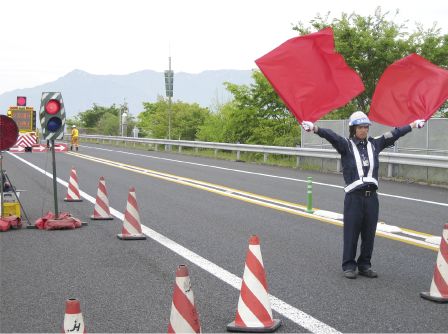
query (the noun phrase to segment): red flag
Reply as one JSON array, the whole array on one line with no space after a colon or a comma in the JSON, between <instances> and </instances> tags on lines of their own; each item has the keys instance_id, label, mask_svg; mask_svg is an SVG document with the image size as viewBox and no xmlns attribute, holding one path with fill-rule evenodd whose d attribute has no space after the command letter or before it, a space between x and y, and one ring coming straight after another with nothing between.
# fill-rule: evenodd
<instances>
[{"instance_id":1,"label":"red flag","mask_svg":"<svg viewBox=\"0 0 448 334\"><path fill-rule=\"evenodd\" d=\"M346 64L342 56L334 51L333 29L326 28L318 32L290 39L273 50L255 61L258 66L288 108L300 123L304 120L314 122L332 110L344 105L363 91L364 86L357 73Z\"/></svg>"},{"instance_id":2,"label":"red flag","mask_svg":"<svg viewBox=\"0 0 448 334\"><path fill-rule=\"evenodd\" d=\"M428 120L440 107L448 98L448 71L433 64L424 58L416 54L412 54L397 61L391 65L384 71L378 83L373 96L370 111L368 115L370 119L382 124L390 126L403 126L412 122L418 119Z\"/></svg>"}]
</instances>

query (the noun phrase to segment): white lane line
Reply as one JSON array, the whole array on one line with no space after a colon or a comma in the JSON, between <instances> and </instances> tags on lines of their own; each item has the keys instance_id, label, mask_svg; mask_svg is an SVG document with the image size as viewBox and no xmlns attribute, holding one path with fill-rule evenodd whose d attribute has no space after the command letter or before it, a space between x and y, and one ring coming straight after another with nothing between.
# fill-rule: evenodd
<instances>
[{"instance_id":1,"label":"white lane line","mask_svg":"<svg viewBox=\"0 0 448 334\"><path fill-rule=\"evenodd\" d=\"M172 240L142 224L142 230L146 235L172 251L218 278L238 290L241 288L242 280L237 276L222 268L210 261L193 252ZM272 295L269 295L272 309L276 311L300 326L308 330L313 333L340 333L339 331L291 305ZM12 156L48 177L53 178L52 174L14 154L7 152ZM118 219L123 220L124 216L121 212L111 207L110 212ZM80 190L80 195L93 204L95 203L95 198ZM68 183L58 178L56 181L67 188Z\"/></svg>"},{"instance_id":2,"label":"white lane line","mask_svg":"<svg viewBox=\"0 0 448 334\"><path fill-rule=\"evenodd\" d=\"M295 178L286 177L268 174L235 169L212 165L191 162L173 159L158 157L136 153L121 151L107 149L88 146L83 146L93 149L111 152L131 155L143 157L159 160L163 160L173 162L186 164L217 169L240 173L248 174L272 178L304 183L309 181ZM391 197L404 200L414 201L429 204L436 205L448 207L448 203L438 202L409 197L378 192L378 196L379 195L387 197ZM337 185L318 182L313 181L313 185L318 185L335 188L343 189L345 187Z\"/></svg>"}]
</instances>

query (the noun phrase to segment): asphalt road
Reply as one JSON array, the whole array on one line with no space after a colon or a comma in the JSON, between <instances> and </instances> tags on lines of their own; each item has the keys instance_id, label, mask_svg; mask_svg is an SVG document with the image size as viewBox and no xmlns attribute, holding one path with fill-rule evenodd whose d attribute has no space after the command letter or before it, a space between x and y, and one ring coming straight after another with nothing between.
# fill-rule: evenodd
<instances>
[{"instance_id":1,"label":"asphalt road","mask_svg":"<svg viewBox=\"0 0 448 334\"><path fill-rule=\"evenodd\" d=\"M0 332L60 332L64 314L64 301L69 298L79 298L88 332L167 332L176 269L179 264L187 264L203 332L224 332L228 323L234 320L239 296L238 279L242 277L249 238L254 233L261 238L261 248L270 294L276 298L273 315L283 321L280 332L447 332L448 304L437 304L420 299L419 292L429 290L438 250L378 235L372 264L381 276L377 279L346 280L341 274L342 228L326 220L299 213L295 214L266 203L280 202L306 205L306 178L313 176L314 208L342 213L343 194L341 175L302 171L291 169L193 157L162 152L124 150L106 146L83 145L79 153L57 154L57 176L68 183L71 167L76 168L81 191L88 197L79 203L62 202L68 190L62 185L58 186L59 208L90 224L79 229L68 231L46 231L23 229L0 234L1 268ZM380 181L380 222L439 237L448 216L448 189L428 186ZM48 211L54 211L52 180L35 167L51 172L51 154L32 153L13 156L5 152L3 165L15 187L23 190L20 198L32 223ZM144 241L120 241L116 236L120 231L130 186L135 186L143 230L150 236ZM111 210L118 216L112 221L89 221L95 205L88 200L96 197L99 176L105 176ZM265 204L252 200L250 196L265 199Z\"/></svg>"}]
</instances>

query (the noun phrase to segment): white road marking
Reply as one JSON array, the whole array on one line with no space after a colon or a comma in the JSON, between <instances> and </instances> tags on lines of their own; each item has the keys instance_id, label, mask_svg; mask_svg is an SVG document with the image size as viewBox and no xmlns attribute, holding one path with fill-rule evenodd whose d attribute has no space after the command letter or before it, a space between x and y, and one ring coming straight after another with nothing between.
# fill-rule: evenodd
<instances>
[{"instance_id":1,"label":"white road marking","mask_svg":"<svg viewBox=\"0 0 448 334\"><path fill-rule=\"evenodd\" d=\"M235 169L212 165L191 162L173 159L158 157L136 153L121 151L107 149L88 146L83 146L93 149L125 154L149 158L158 160L162 160L179 163L192 165L229 171L234 172L254 175L285 180L304 183L308 183L308 180L280 176L262 173L246 171L245 170ZM448 203L439 202L431 201L403 196L384 193L378 192L378 195L400 199L419 202L429 204L448 207ZM318 185L335 188L343 189L345 187L337 185L313 181L313 185Z\"/></svg>"},{"instance_id":2,"label":"white road marking","mask_svg":"<svg viewBox=\"0 0 448 334\"><path fill-rule=\"evenodd\" d=\"M142 224L142 231L146 235L172 251L218 278L238 290L241 289L242 279L228 271L213 263L163 235ZM313 333L340 333L339 331L315 318L272 295L269 295L272 309L276 311L300 326L308 330ZM52 173L48 172L37 166L14 154L9 153L10 155L52 179ZM123 220L124 214L117 210L111 207L110 212L118 219ZM80 195L93 204L95 203L95 198L80 190ZM68 183L58 178L56 181L67 188Z\"/></svg>"}]
</instances>

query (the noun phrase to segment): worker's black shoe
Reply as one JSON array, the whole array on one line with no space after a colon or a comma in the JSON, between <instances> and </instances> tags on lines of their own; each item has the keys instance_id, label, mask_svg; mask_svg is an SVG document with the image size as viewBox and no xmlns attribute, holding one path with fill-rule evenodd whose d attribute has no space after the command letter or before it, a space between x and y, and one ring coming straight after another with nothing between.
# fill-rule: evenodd
<instances>
[{"instance_id":1,"label":"worker's black shoe","mask_svg":"<svg viewBox=\"0 0 448 334\"><path fill-rule=\"evenodd\" d=\"M72 151L73 150L73 146L70 146L70 150Z\"/></svg>"},{"instance_id":2,"label":"worker's black shoe","mask_svg":"<svg viewBox=\"0 0 448 334\"><path fill-rule=\"evenodd\" d=\"M364 276L370 278L377 278L378 276L378 274L370 268L369 269L363 270L359 270L359 275Z\"/></svg>"},{"instance_id":3,"label":"worker's black shoe","mask_svg":"<svg viewBox=\"0 0 448 334\"><path fill-rule=\"evenodd\" d=\"M78 147L76 147L76 151L78 151Z\"/></svg>"},{"instance_id":4,"label":"worker's black shoe","mask_svg":"<svg viewBox=\"0 0 448 334\"><path fill-rule=\"evenodd\" d=\"M355 270L349 269L350 270L345 270L344 273L344 277L350 279L356 279L357 276Z\"/></svg>"}]
</instances>

